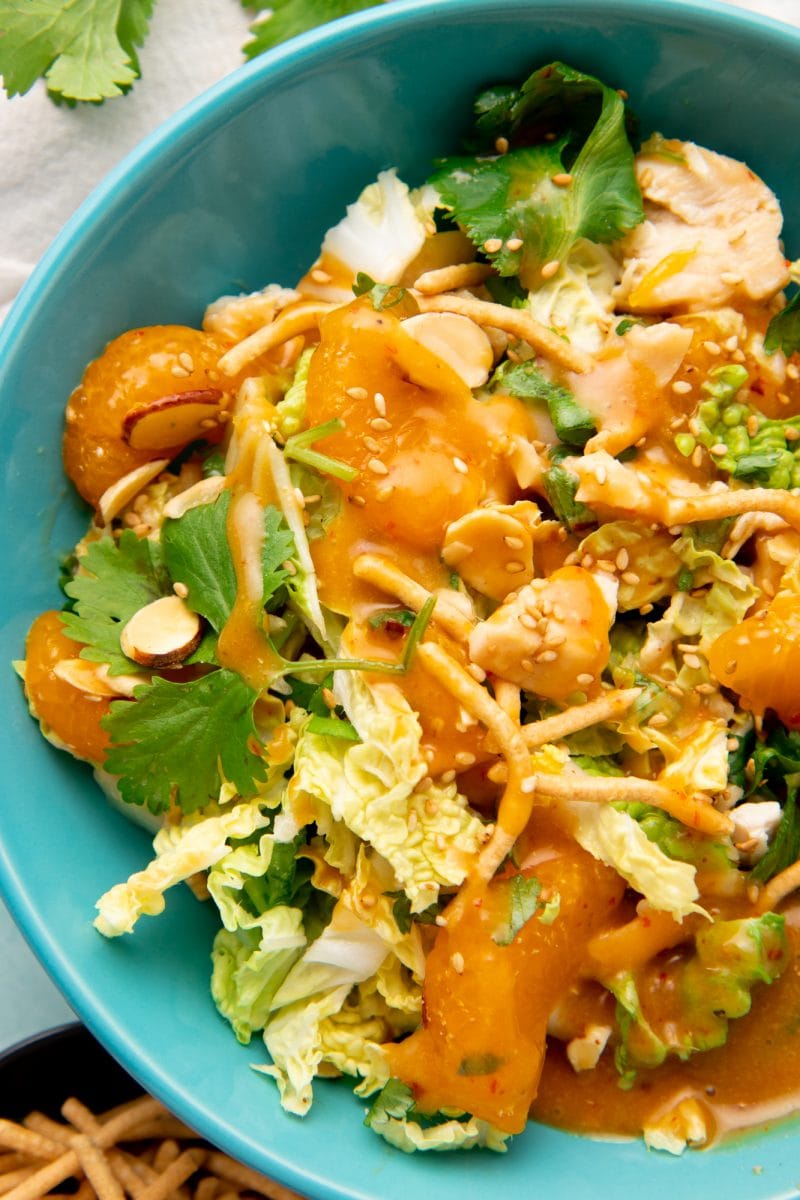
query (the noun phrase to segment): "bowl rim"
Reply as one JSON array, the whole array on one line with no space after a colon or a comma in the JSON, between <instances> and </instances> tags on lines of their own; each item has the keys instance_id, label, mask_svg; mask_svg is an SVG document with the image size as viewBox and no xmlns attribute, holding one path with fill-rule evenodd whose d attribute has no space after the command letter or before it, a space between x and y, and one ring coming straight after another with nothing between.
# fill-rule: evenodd
<instances>
[{"instance_id":1,"label":"bowl rim","mask_svg":"<svg viewBox=\"0 0 800 1200\"><path fill-rule=\"evenodd\" d=\"M85 1032L87 1036L93 1036L84 1023L77 1019L29 1035L10 1045L0 1052L0 1075L6 1067L24 1059L32 1053L37 1052L49 1044L68 1040L81 1032Z\"/></svg>"},{"instance_id":2,"label":"bowl rim","mask_svg":"<svg viewBox=\"0 0 800 1200\"><path fill-rule=\"evenodd\" d=\"M293 39L239 67L169 117L126 154L85 199L52 242L21 291L0 328L0 392L4 385L7 351L35 322L40 302L49 290L51 276L62 275L103 223L109 211L128 200L134 187L146 186L165 147L174 158L244 109L250 98L280 87L296 70L326 54L357 50L374 35L402 26L418 28L453 17L485 14L487 0L393 0L392 5L383 5L335 21ZM0 893L29 944L92 1036L144 1087L185 1118L202 1135L213 1141L213 1112L153 1063L141 1064L126 1040L125 1031L95 998L90 982L75 974L62 948L53 943L0 841ZM800 28L717 0L647 0L647 21L685 19L695 29L724 27L745 38L753 34L800 51ZM351 1194L335 1181L320 1177L301 1162L285 1159L278 1148L261 1148L280 1182L300 1190L310 1186L321 1200L339 1200ZM633 19L642 15L642 0L603 0L603 12ZM491 0L509 12L529 12L552 5L552 0ZM558 0L559 12L597 13L597 0ZM234 1156L248 1159L249 1141L232 1128L226 1146ZM23 1052L26 1046L59 1030L45 1032L9 1049Z\"/></svg>"}]
</instances>

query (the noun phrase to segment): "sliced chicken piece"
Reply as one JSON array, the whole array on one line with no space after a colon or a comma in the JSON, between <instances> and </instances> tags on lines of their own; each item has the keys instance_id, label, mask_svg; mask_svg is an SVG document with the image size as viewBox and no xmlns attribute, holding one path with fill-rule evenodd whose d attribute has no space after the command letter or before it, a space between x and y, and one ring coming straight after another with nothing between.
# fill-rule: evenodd
<instances>
[{"instance_id":1,"label":"sliced chicken piece","mask_svg":"<svg viewBox=\"0 0 800 1200\"><path fill-rule=\"evenodd\" d=\"M485 670L536 694L562 703L575 693L596 694L600 686L600 676L608 661L610 651L608 630L616 612L615 597L609 597L593 574L581 567L561 567L546 579L536 579L511 595L489 618L476 626L469 639L470 658Z\"/></svg>"},{"instance_id":2,"label":"sliced chicken piece","mask_svg":"<svg viewBox=\"0 0 800 1200\"><path fill-rule=\"evenodd\" d=\"M718 307L731 303L763 300L775 294L788 284L789 274L779 241L783 217L773 192L744 164L691 143L657 140L636 157L637 176L645 201L645 221L635 228L623 242L623 276L615 296L618 307L634 312L656 312Z\"/></svg>"}]
</instances>

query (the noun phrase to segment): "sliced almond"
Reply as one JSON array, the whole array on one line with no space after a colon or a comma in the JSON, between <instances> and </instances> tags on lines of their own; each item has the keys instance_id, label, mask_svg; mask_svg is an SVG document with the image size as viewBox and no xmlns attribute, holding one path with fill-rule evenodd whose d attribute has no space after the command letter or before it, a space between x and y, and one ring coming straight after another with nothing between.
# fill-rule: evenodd
<instances>
[{"instance_id":1,"label":"sliced almond","mask_svg":"<svg viewBox=\"0 0 800 1200\"><path fill-rule=\"evenodd\" d=\"M123 628L120 638L120 645L126 656L143 666L159 669L178 665L196 649L202 637L202 625L199 616L190 609L179 596L173 595L160 598L139 609Z\"/></svg>"},{"instance_id":2,"label":"sliced almond","mask_svg":"<svg viewBox=\"0 0 800 1200\"><path fill-rule=\"evenodd\" d=\"M164 507L164 517L170 519L177 519L183 516L190 509L210 503L217 499L224 489L227 481L225 476L210 476L199 481L171 498Z\"/></svg>"},{"instance_id":3,"label":"sliced almond","mask_svg":"<svg viewBox=\"0 0 800 1200\"><path fill-rule=\"evenodd\" d=\"M428 312L409 317L402 322L403 330L444 361L461 377L468 387L477 388L486 383L494 362L494 355L492 345L483 329L469 318L458 314L442 312Z\"/></svg>"},{"instance_id":4,"label":"sliced almond","mask_svg":"<svg viewBox=\"0 0 800 1200\"><path fill-rule=\"evenodd\" d=\"M447 526L442 553L443 562L456 569L465 582L483 595L501 602L512 591L529 582L533 577L533 544L530 529L515 517L494 508L479 508Z\"/></svg>"},{"instance_id":5,"label":"sliced almond","mask_svg":"<svg viewBox=\"0 0 800 1200\"><path fill-rule=\"evenodd\" d=\"M158 476L169 464L170 459L160 458L136 468L125 475L107 488L98 501L98 510L103 524L108 525L135 497L138 493Z\"/></svg>"},{"instance_id":6,"label":"sliced almond","mask_svg":"<svg viewBox=\"0 0 800 1200\"><path fill-rule=\"evenodd\" d=\"M221 408L222 392L214 387L167 395L149 404L136 407L128 412L123 422L123 439L134 449L156 451L182 445L208 435L209 429L217 425L216 417Z\"/></svg>"},{"instance_id":7,"label":"sliced almond","mask_svg":"<svg viewBox=\"0 0 800 1200\"><path fill-rule=\"evenodd\" d=\"M129 674L113 676L109 675L107 663L95 663L79 658L61 660L54 665L53 672L57 677L83 693L99 697L132 697L134 688L148 682L148 676Z\"/></svg>"}]
</instances>

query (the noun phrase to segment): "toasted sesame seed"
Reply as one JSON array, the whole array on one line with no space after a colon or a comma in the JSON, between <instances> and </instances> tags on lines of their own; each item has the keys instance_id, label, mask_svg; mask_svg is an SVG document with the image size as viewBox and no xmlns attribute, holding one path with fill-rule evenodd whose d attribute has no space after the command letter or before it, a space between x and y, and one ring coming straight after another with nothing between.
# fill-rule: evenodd
<instances>
[{"instance_id":1,"label":"toasted sesame seed","mask_svg":"<svg viewBox=\"0 0 800 1200\"><path fill-rule=\"evenodd\" d=\"M439 927L446 927L448 923L447 918L441 913L436 915L434 919L434 923Z\"/></svg>"},{"instance_id":2,"label":"toasted sesame seed","mask_svg":"<svg viewBox=\"0 0 800 1200\"><path fill-rule=\"evenodd\" d=\"M699 436L701 429L699 421L696 417L691 417L688 422L688 428L690 433L695 437Z\"/></svg>"},{"instance_id":3,"label":"toasted sesame seed","mask_svg":"<svg viewBox=\"0 0 800 1200\"><path fill-rule=\"evenodd\" d=\"M498 154L506 154L509 148L509 142L507 138L503 136L499 136L495 141L495 148Z\"/></svg>"},{"instance_id":4,"label":"toasted sesame seed","mask_svg":"<svg viewBox=\"0 0 800 1200\"><path fill-rule=\"evenodd\" d=\"M657 728L666 725L669 720L668 716L664 713L656 713L645 723L648 725Z\"/></svg>"},{"instance_id":5,"label":"toasted sesame seed","mask_svg":"<svg viewBox=\"0 0 800 1200\"><path fill-rule=\"evenodd\" d=\"M684 653L684 664L691 669L697 670L702 669L702 660L694 653Z\"/></svg>"},{"instance_id":6,"label":"toasted sesame seed","mask_svg":"<svg viewBox=\"0 0 800 1200\"><path fill-rule=\"evenodd\" d=\"M364 441L365 447L374 454L379 454L382 448L380 443L375 439L369 436L365 436Z\"/></svg>"},{"instance_id":7,"label":"toasted sesame seed","mask_svg":"<svg viewBox=\"0 0 800 1200\"><path fill-rule=\"evenodd\" d=\"M606 484L607 480L607 471L604 465L598 465L595 469L595 477L598 484L602 486Z\"/></svg>"},{"instance_id":8,"label":"toasted sesame seed","mask_svg":"<svg viewBox=\"0 0 800 1200\"><path fill-rule=\"evenodd\" d=\"M616 567L620 570L625 570L629 563L629 551L625 548L621 548L618 552L615 559Z\"/></svg>"},{"instance_id":9,"label":"toasted sesame seed","mask_svg":"<svg viewBox=\"0 0 800 1200\"><path fill-rule=\"evenodd\" d=\"M678 698L683 699L684 694L681 688L675 682L666 684L666 690L672 695Z\"/></svg>"},{"instance_id":10,"label":"toasted sesame seed","mask_svg":"<svg viewBox=\"0 0 800 1200\"><path fill-rule=\"evenodd\" d=\"M487 778L494 783L506 783L508 775L506 764L498 761L487 772Z\"/></svg>"},{"instance_id":11,"label":"toasted sesame seed","mask_svg":"<svg viewBox=\"0 0 800 1200\"><path fill-rule=\"evenodd\" d=\"M293 561L288 559L281 564L283 569L291 576L297 575L297 569Z\"/></svg>"},{"instance_id":12,"label":"toasted sesame seed","mask_svg":"<svg viewBox=\"0 0 800 1200\"><path fill-rule=\"evenodd\" d=\"M573 176L569 173L564 172L560 172L550 177L553 184L559 187L568 187L572 182Z\"/></svg>"},{"instance_id":13,"label":"toasted sesame seed","mask_svg":"<svg viewBox=\"0 0 800 1200\"><path fill-rule=\"evenodd\" d=\"M519 614L517 619L522 626L532 631L537 629L537 621L526 612Z\"/></svg>"},{"instance_id":14,"label":"toasted sesame seed","mask_svg":"<svg viewBox=\"0 0 800 1200\"><path fill-rule=\"evenodd\" d=\"M368 469L375 474L381 476L388 475L388 469L383 462L376 458L371 458L367 464Z\"/></svg>"},{"instance_id":15,"label":"toasted sesame seed","mask_svg":"<svg viewBox=\"0 0 800 1200\"><path fill-rule=\"evenodd\" d=\"M476 761L476 756L468 751L459 751L454 756L455 761L461 766L468 767L472 766Z\"/></svg>"},{"instance_id":16,"label":"toasted sesame seed","mask_svg":"<svg viewBox=\"0 0 800 1200\"><path fill-rule=\"evenodd\" d=\"M337 705L336 699L331 689L325 686L322 690L322 698L329 709L335 709Z\"/></svg>"},{"instance_id":17,"label":"toasted sesame seed","mask_svg":"<svg viewBox=\"0 0 800 1200\"><path fill-rule=\"evenodd\" d=\"M370 420L369 424L372 429L377 432L386 432L392 430L392 425L386 418L380 417L376 417Z\"/></svg>"},{"instance_id":18,"label":"toasted sesame seed","mask_svg":"<svg viewBox=\"0 0 800 1200\"><path fill-rule=\"evenodd\" d=\"M451 963L455 972L460 975L463 974L465 967L465 962L463 954L457 950L451 957Z\"/></svg>"},{"instance_id":19,"label":"toasted sesame seed","mask_svg":"<svg viewBox=\"0 0 800 1200\"><path fill-rule=\"evenodd\" d=\"M503 243L500 238L489 238L483 244L483 248L486 253L489 254L497 253L502 249Z\"/></svg>"},{"instance_id":20,"label":"toasted sesame seed","mask_svg":"<svg viewBox=\"0 0 800 1200\"><path fill-rule=\"evenodd\" d=\"M507 250L514 252L520 249L523 244L523 239L516 236L506 240L505 246Z\"/></svg>"},{"instance_id":21,"label":"toasted sesame seed","mask_svg":"<svg viewBox=\"0 0 800 1200\"><path fill-rule=\"evenodd\" d=\"M376 410L380 416L385 417L386 415L386 401L384 396L380 391L375 391L373 398L373 403Z\"/></svg>"},{"instance_id":22,"label":"toasted sesame seed","mask_svg":"<svg viewBox=\"0 0 800 1200\"><path fill-rule=\"evenodd\" d=\"M190 372L184 367L176 363L171 369L172 376L180 378L184 378L188 376Z\"/></svg>"},{"instance_id":23,"label":"toasted sesame seed","mask_svg":"<svg viewBox=\"0 0 800 1200\"><path fill-rule=\"evenodd\" d=\"M739 348L733 352L731 356L732 360L738 364L742 364L746 361L746 357L744 351L740 348Z\"/></svg>"},{"instance_id":24,"label":"toasted sesame seed","mask_svg":"<svg viewBox=\"0 0 800 1200\"><path fill-rule=\"evenodd\" d=\"M173 591L179 598L184 599L188 596L189 592L188 586L182 582L175 582L173 585Z\"/></svg>"},{"instance_id":25,"label":"toasted sesame seed","mask_svg":"<svg viewBox=\"0 0 800 1200\"><path fill-rule=\"evenodd\" d=\"M796 428L792 426L787 426L785 430L785 437L788 443L798 440L800 437L800 431Z\"/></svg>"},{"instance_id":26,"label":"toasted sesame seed","mask_svg":"<svg viewBox=\"0 0 800 1200\"><path fill-rule=\"evenodd\" d=\"M557 273L560 268L560 260L551 260L544 264L541 269L541 277L544 279L548 279L553 277Z\"/></svg>"},{"instance_id":27,"label":"toasted sesame seed","mask_svg":"<svg viewBox=\"0 0 800 1200\"><path fill-rule=\"evenodd\" d=\"M211 418L206 418L200 421L200 428L203 429L208 430L216 427L217 423L215 419Z\"/></svg>"},{"instance_id":28,"label":"toasted sesame seed","mask_svg":"<svg viewBox=\"0 0 800 1200\"><path fill-rule=\"evenodd\" d=\"M587 553L582 557L580 565L587 570L591 569L594 564L594 559L592 555Z\"/></svg>"},{"instance_id":29,"label":"toasted sesame seed","mask_svg":"<svg viewBox=\"0 0 800 1200\"><path fill-rule=\"evenodd\" d=\"M605 559L598 559L595 566L601 571L614 574L615 569L615 564L611 560Z\"/></svg>"},{"instance_id":30,"label":"toasted sesame seed","mask_svg":"<svg viewBox=\"0 0 800 1200\"><path fill-rule=\"evenodd\" d=\"M754 414L752 414L747 418L746 427L748 435L752 438L758 433L759 423L758 417Z\"/></svg>"},{"instance_id":31,"label":"toasted sesame seed","mask_svg":"<svg viewBox=\"0 0 800 1200\"><path fill-rule=\"evenodd\" d=\"M427 816L437 816L440 807L434 798L429 796L425 801L424 805ZM434 752L431 748L427 748L430 752L430 757L434 758ZM428 752L426 750L426 758Z\"/></svg>"},{"instance_id":32,"label":"toasted sesame seed","mask_svg":"<svg viewBox=\"0 0 800 1200\"><path fill-rule=\"evenodd\" d=\"M702 343L705 349L711 356L717 356L722 352L719 344L711 340L707 340Z\"/></svg>"},{"instance_id":33,"label":"toasted sesame seed","mask_svg":"<svg viewBox=\"0 0 800 1200\"><path fill-rule=\"evenodd\" d=\"M357 401L363 401L367 399L368 393L366 389L358 386L346 388L346 394L351 398Z\"/></svg>"},{"instance_id":34,"label":"toasted sesame seed","mask_svg":"<svg viewBox=\"0 0 800 1200\"><path fill-rule=\"evenodd\" d=\"M715 686L710 683L701 683L696 686L695 690L699 693L705 695L712 695L716 690Z\"/></svg>"},{"instance_id":35,"label":"toasted sesame seed","mask_svg":"<svg viewBox=\"0 0 800 1200\"><path fill-rule=\"evenodd\" d=\"M639 611L641 615L647 615L653 611L654 605L649 602L639 607Z\"/></svg>"},{"instance_id":36,"label":"toasted sesame seed","mask_svg":"<svg viewBox=\"0 0 800 1200\"><path fill-rule=\"evenodd\" d=\"M695 468L699 468L702 464L703 459L702 446L697 445L691 456L691 463Z\"/></svg>"},{"instance_id":37,"label":"toasted sesame seed","mask_svg":"<svg viewBox=\"0 0 800 1200\"><path fill-rule=\"evenodd\" d=\"M460 473L466 475L470 471L465 461L458 456L454 456L452 461L455 469Z\"/></svg>"},{"instance_id":38,"label":"toasted sesame seed","mask_svg":"<svg viewBox=\"0 0 800 1200\"><path fill-rule=\"evenodd\" d=\"M194 361L191 355L185 351L181 351L178 356L178 361L189 374L194 370Z\"/></svg>"},{"instance_id":39,"label":"toasted sesame seed","mask_svg":"<svg viewBox=\"0 0 800 1200\"><path fill-rule=\"evenodd\" d=\"M567 639L565 634L557 630L548 631L545 638L545 646L549 648L554 648L563 645Z\"/></svg>"},{"instance_id":40,"label":"toasted sesame seed","mask_svg":"<svg viewBox=\"0 0 800 1200\"><path fill-rule=\"evenodd\" d=\"M512 560L505 564L505 570L509 573L515 574L525 571L525 564L521 562Z\"/></svg>"},{"instance_id":41,"label":"toasted sesame seed","mask_svg":"<svg viewBox=\"0 0 800 1200\"><path fill-rule=\"evenodd\" d=\"M410 832L414 830L418 823L418 819L417 812L413 809L408 813L407 825Z\"/></svg>"},{"instance_id":42,"label":"toasted sesame seed","mask_svg":"<svg viewBox=\"0 0 800 1200\"><path fill-rule=\"evenodd\" d=\"M786 373L787 377L794 381L800 380L800 368L798 368L797 364L789 362L786 367Z\"/></svg>"},{"instance_id":43,"label":"toasted sesame seed","mask_svg":"<svg viewBox=\"0 0 800 1200\"><path fill-rule=\"evenodd\" d=\"M318 283L325 284L330 283L332 278L330 274L321 268L314 268L310 273L312 280Z\"/></svg>"},{"instance_id":44,"label":"toasted sesame seed","mask_svg":"<svg viewBox=\"0 0 800 1200\"><path fill-rule=\"evenodd\" d=\"M737 349L739 342L738 335L734 334L723 343L724 348L728 351L731 352Z\"/></svg>"},{"instance_id":45,"label":"toasted sesame seed","mask_svg":"<svg viewBox=\"0 0 800 1200\"><path fill-rule=\"evenodd\" d=\"M556 651L551 649L545 649L536 656L535 663L548 663L553 662L557 659L558 655Z\"/></svg>"},{"instance_id":46,"label":"toasted sesame seed","mask_svg":"<svg viewBox=\"0 0 800 1200\"><path fill-rule=\"evenodd\" d=\"M528 777L521 782L520 786L520 790L523 794L530 795L534 793L536 789L536 779L533 777Z\"/></svg>"},{"instance_id":47,"label":"toasted sesame seed","mask_svg":"<svg viewBox=\"0 0 800 1200\"><path fill-rule=\"evenodd\" d=\"M690 393L692 390L692 385L688 381L682 380L674 381L671 386L672 391L676 394L683 395Z\"/></svg>"},{"instance_id":48,"label":"toasted sesame seed","mask_svg":"<svg viewBox=\"0 0 800 1200\"><path fill-rule=\"evenodd\" d=\"M790 402L790 398L787 394L783 392L779 392L777 397L779 401L782 405L788 405Z\"/></svg>"},{"instance_id":49,"label":"toasted sesame seed","mask_svg":"<svg viewBox=\"0 0 800 1200\"><path fill-rule=\"evenodd\" d=\"M594 675L587 673L582 673L577 675L576 680L579 685L583 687L589 687L594 681Z\"/></svg>"},{"instance_id":50,"label":"toasted sesame seed","mask_svg":"<svg viewBox=\"0 0 800 1200\"><path fill-rule=\"evenodd\" d=\"M627 101L629 98L629 94L626 90L622 88L617 88L617 93L623 101Z\"/></svg>"},{"instance_id":51,"label":"toasted sesame seed","mask_svg":"<svg viewBox=\"0 0 800 1200\"><path fill-rule=\"evenodd\" d=\"M636 572L630 571L626 571L621 576L621 581L630 586L634 586L638 585L640 581L640 577Z\"/></svg>"},{"instance_id":52,"label":"toasted sesame seed","mask_svg":"<svg viewBox=\"0 0 800 1200\"><path fill-rule=\"evenodd\" d=\"M506 535L503 539L506 546L510 549L524 549L524 539L510 535Z\"/></svg>"},{"instance_id":53,"label":"toasted sesame seed","mask_svg":"<svg viewBox=\"0 0 800 1200\"><path fill-rule=\"evenodd\" d=\"M350 503L358 507L366 507L366 498L359 495L355 495L350 498Z\"/></svg>"},{"instance_id":54,"label":"toasted sesame seed","mask_svg":"<svg viewBox=\"0 0 800 1200\"><path fill-rule=\"evenodd\" d=\"M740 747L740 739L736 737L729 737L727 741L727 749L731 752L736 752Z\"/></svg>"},{"instance_id":55,"label":"toasted sesame seed","mask_svg":"<svg viewBox=\"0 0 800 1200\"><path fill-rule=\"evenodd\" d=\"M726 444L720 442L713 445L710 450L710 453L717 457L723 456L728 453L728 448Z\"/></svg>"},{"instance_id":56,"label":"toasted sesame seed","mask_svg":"<svg viewBox=\"0 0 800 1200\"><path fill-rule=\"evenodd\" d=\"M534 671L534 665L533 661L529 658L524 658L520 660L520 665L524 671L529 673Z\"/></svg>"},{"instance_id":57,"label":"toasted sesame seed","mask_svg":"<svg viewBox=\"0 0 800 1200\"><path fill-rule=\"evenodd\" d=\"M440 778L442 784L446 785L454 781L456 776L455 770L451 769L443 772Z\"/></svg>"}]
</instances>

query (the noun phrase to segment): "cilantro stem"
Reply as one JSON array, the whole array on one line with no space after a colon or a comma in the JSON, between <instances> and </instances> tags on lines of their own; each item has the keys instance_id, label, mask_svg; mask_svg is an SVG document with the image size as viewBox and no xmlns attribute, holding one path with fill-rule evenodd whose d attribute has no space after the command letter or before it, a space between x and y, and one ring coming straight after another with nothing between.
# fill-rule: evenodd
<instances>
[{"instance_id":1,"label":"cilantro stem","mask_svg":"<svg viewBox=\"0 0 800 1200\"><path fill-rule=\"evenodd\" d=\"M344 428L346 424L339 417L292 436L286 441L283 451L285 457L304 464L321 472L335 477L347 482L352 482L358 475L358 470L338 460L309 448L316 442L323 439Z\"/></svg>"},{"instance_id":2,"label":"cilantro stem","mask_svg":"<svg viewBox=\"0 0 800 1200\"><path fill-rule=\"evenodd\" d=\"M280 677L291 675L312 674L319 671L328 672L336 670L354 670L395 675L405 675L412 664L416 649L428 626L436 601L436 596L430 596L416 617L409 631L401 661L397 663L389 663L377 660L361 659L311 659L294 662L282 659L282 666L276 674Z\"/></svg>"}]
</instances>

